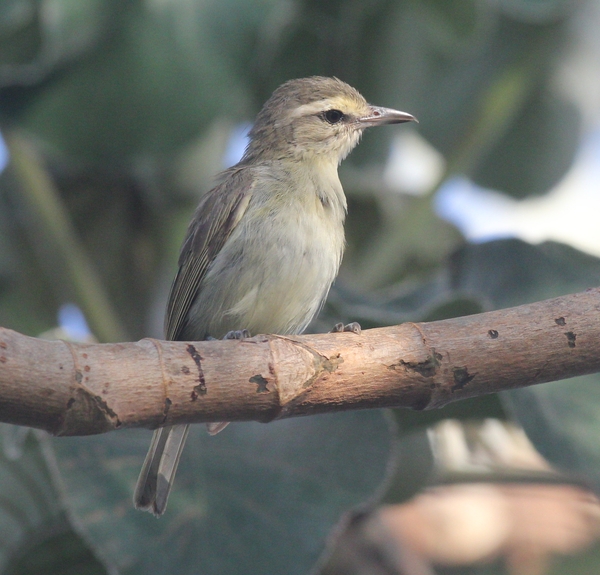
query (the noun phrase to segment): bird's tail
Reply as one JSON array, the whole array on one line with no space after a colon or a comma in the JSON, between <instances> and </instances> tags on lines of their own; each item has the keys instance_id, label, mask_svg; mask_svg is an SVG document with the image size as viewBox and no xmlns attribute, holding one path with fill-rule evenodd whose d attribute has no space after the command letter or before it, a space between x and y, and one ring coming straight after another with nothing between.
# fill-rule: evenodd
<instances>
[{"instance_id":1,"label":"bird's tail","mask_svg":"<svg viewBox=\"0 0 600 575\"><path fill-rule=\"evenodd\" d=\"M164 513L179 461L189 430L189 425L185 424L164 427L156 430L138 479L134 495L134 504L136 508L150 511L158 517Z\"/></svg>"}]
</instances>

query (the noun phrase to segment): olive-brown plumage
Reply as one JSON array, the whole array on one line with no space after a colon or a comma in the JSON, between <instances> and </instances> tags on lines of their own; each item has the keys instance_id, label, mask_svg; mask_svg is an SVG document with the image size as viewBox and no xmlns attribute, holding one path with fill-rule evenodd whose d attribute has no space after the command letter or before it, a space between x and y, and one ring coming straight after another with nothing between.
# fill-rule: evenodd
<instances>
[{"instance_id":1,"label":"olive-brown plumage","mask_svg":"<svg viewBox=\"0 0 600 575\"><path fill-rule=\"evenodd\" d=\"M339 269L344 246L343 226L346 210L346 201L337 172L338 165L356 145L365 127L415 120L410 114L369 105L355 89L336 78L311 77L288 81L277 89L261 110L249 135L250 140L242 160L221 175L219 184L203 197L188 228L179 259L179 268L170 293L165 322L165 338L172 340L199 340L223 337L230 331L246 329L253 333L300 334L319 310ZM164 512L189 425L174 425L156 431L137 484L134 500L135 506L160 515ZM209 430L220 430L225 424L214 424Z\"/></svg>"}]
</instances>

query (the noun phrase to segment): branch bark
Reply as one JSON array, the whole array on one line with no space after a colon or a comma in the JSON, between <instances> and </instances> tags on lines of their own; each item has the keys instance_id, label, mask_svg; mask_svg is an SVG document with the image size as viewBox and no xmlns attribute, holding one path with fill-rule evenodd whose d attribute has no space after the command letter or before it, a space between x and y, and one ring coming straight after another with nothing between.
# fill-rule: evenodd
<instances>
[{"instance_id":1,"label":"branch bark","mask_svg":"<svg viewBox=\"0 0 600 575\"><path fill-rule=\"evenodd\" d=\"M456 400L600 371L600 287L583 292L518 307L430 323L407 323L391 327L366 330L359 336L349 333L292 336L262 335L243 341L172 342L146 339L133 343L105 344L77 344L31 338L0 327L0 421L39 428L56 435L87 435L128 427L156 427L178 423L253 420L262 421L343 410L381 407L436 408Z\"/></svg>"}]
</instances>

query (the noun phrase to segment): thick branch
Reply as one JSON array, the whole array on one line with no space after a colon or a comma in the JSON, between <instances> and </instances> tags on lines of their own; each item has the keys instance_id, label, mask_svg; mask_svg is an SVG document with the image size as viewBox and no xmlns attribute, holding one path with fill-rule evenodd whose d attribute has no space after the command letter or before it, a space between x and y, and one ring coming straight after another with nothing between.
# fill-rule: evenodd
<instances>
[{"instance_id":1,"label":"thick branch","mask_svg":"<svg viewBox=\"0 0 600 575\"><path fill-rule=\"evenodd\" d=\"M466 398L600 371L600 288L577 294L508 309L430 323L406 323L398 326L364 331L360 336L350 333L297 336L258 336L244 341L172 342L147 339L134 343L108 344L74 344L30 338L0 327L0 421L41 428L57 435L80 435L100 433L123 427L156 427L172 423L249 420L268 421L281 418L352 409L394 406L425 410Z\"/></svg>"}]
</instances>

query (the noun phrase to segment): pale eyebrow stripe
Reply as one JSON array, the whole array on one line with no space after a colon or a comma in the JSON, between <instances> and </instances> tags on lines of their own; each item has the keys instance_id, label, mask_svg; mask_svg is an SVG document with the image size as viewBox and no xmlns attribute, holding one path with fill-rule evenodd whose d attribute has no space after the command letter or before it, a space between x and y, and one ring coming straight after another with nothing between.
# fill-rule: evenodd
<instances>
[{"instance_id":1,"label":"pale eyebrow stripe","mask_svg":"<svg viewBox=\"0 0 600 575\"><path fill-rule=\"evenodd\" d=\"M335 108L340 106L340 101L336 99L324 99L318 101L303 105L297 108L292 112L291 117L297 117L306 115L310 115L315 113L322 112L328 109Z\"/></svg>"}]
</instances>

